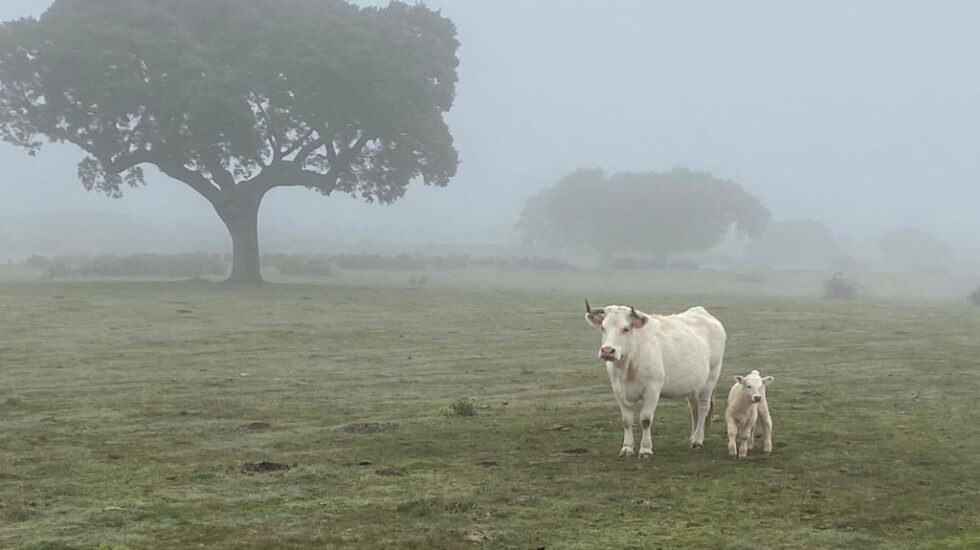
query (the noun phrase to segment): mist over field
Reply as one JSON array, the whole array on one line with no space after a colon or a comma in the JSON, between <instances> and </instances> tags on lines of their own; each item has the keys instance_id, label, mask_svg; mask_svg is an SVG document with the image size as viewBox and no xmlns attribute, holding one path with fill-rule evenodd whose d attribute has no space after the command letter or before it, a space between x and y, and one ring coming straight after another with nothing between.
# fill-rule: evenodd
<instances>
[{"instance_id":1,"label":"mist over field","mask_svg":"<svg viewBox=\"0 0 980 550\"><path fill-rule=\"evenodd\" d=\"M957 268L976 268L980 254L980 218L975 214L977 181L980 177L980 113L976 100L980 51L973 42L971 23L980 12L973 2L797 2L774 6L762 3L581 2L489 2L435 1L428 4L456 22L461 43L457 98L447 117L461 158L458 174L446 189L410 185L405 198L387 207L337 195L325 199L303 189L276 189L267 196L260 213L262 251L315 253L372 251L383 245L410 252L418 243L465 245L521 245L522 237L515 227L526 199L576 169L598 167L611 173L661 171L683 166L738 183L770 209L773 222L807 218L823 223L845 251L879 266L879 241L891 231L913 228L935 235L953 248ZM5 144L1 147L0 256L19 260L31 254L91 254L159 252L229 251L228 235L206 202L180 184L150 169L145 187L125 190L120 200L83 190L75 171L81 152L72 145L52 145L33 158ZM0 19L40 15L51 2L19 0L0 5ZM723 250L741 256L746 238Z\"/></svg>"}]
</instances>

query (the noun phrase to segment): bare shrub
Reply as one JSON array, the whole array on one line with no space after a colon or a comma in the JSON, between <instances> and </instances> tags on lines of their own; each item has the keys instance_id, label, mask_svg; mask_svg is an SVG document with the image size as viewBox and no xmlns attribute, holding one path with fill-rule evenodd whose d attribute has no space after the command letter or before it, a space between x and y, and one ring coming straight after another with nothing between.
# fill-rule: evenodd
<instances>
[{"instance_id":1,"label":"bare shrub","mask_svg":"<svg viewBox=\"0 0 980 550\"><path fill-rule=\"evenodd\" d=\"M825 290L825 298L830 299L838 299L849 300L857 297L858 289L858 284L845 278L838 272L831 278L824 282Z\"/></svg>"},{"instance_id":2,"label":"bare shrub","mask_svg":"<svg viewBox=\"0 0 980 550\"><path fill-rule=\"evenodd\" d=\"M980 286L979 286L967 297L973 305L980 306Z\"/></svg>"}]
</instances>

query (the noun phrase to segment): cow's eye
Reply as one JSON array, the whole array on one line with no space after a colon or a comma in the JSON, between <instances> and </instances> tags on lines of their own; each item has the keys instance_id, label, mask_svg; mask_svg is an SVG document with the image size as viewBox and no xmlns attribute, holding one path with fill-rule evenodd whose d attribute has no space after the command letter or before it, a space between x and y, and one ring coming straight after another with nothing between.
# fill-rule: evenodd
<instances>
[{"instance_id":1,"label":"cow's eye","mask_svg":"<svg viewBox=\"0 0 980 550\"><path fill-rule=\"evenodd\" d=\"M624 328L623 330L622 328L622 333L627 334L625 333L629 333L629 329L628 328Z\"/></svg>"}]
</instances>

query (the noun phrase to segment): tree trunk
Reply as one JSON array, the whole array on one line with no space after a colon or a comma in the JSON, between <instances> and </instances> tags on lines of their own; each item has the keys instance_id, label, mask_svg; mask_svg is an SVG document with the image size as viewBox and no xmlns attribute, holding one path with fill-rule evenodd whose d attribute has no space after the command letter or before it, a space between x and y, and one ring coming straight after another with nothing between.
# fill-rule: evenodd
<instances>
[{"instance_id":1,"label":"tree trunk","mask_svg":"<svg viewBox=\"0 0 980 550\"><path fill-rule=\"evenodd\" d=\"M243 194L234 198L231 202L215 206L216 211L226 225L232 239L233 251L232 271L226 282L238 284L258 284L263 282L260 267L260 260L258 240L258 212L262 197L255 197L248 194Z\"/></svg>"}]
</instances>

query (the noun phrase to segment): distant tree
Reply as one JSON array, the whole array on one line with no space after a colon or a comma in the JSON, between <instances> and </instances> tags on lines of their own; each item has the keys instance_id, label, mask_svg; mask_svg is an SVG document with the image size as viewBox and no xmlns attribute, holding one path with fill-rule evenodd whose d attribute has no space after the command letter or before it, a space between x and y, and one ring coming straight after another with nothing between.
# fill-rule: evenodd
<instances>
[{"instance_id":1,"label":"distant tree","mask_svg":"<svg viewBox=\"0 0 980 550\"><path fill-rule=\"evenodd\" d=\"M823 223L810 219L792 219L784 221L769 223L761 235L749 243L746 249L746 255L753 260L781 267L806 268L827 268L834 264L842 255L831 232Z\"/></svg>"},{"instance_id":2,"label":"distant tree","mask_svg":"<svg viewBox=\"0 0 980 550\"><path fill-rule=\"evenodd\" d=\"M760 201L735 183L715 178L708 173L678 168L662 173L623 173L607 177L601 170L591 169L578 170L528 199L518 224L526 242L551 246L568 251L589 251L597 253L606 263L618 254L628 253L644 255L664 264L668 255L707 250L716 245L733 228L739 236L759 235L770 216Z\"/></svg>"},{"instance_id":3,"label":"distant tree","mask_svg":"<svg viewBox=\"0 0 980 550\"><path fill-rule=\"evenodd\" d=\"M73 143L86 153L77 170L84 187L119 198L124 187L143 185L146 164L189 187L208 200L231 233L234 259L230 282L261 282L257 230L258 209L265 194L275 187L301 186L329 195L335 191L387 204L401 197L412 180L444 187L457 170L457 153L443 115L451 108L455 92L458 42L453 22L424 6L393 2L385 8L361 8L339 0L57 0L39 20L23 19L0 24L0 131L4 140L36 153L44 141Z\"/></svg>"},{"instance_id":4,"label":"distant tree","mask_svg":"<svg viewBox=\"0 0 980 550\"><path fill-rule=\"evenodd\" d=\"M890 232L880 241L879 246L884 261L890 267L898 269L947 269L951 266L953 259L952 247L934 235L914 228L908 228Z\"/></svg>"}]
</instances>

